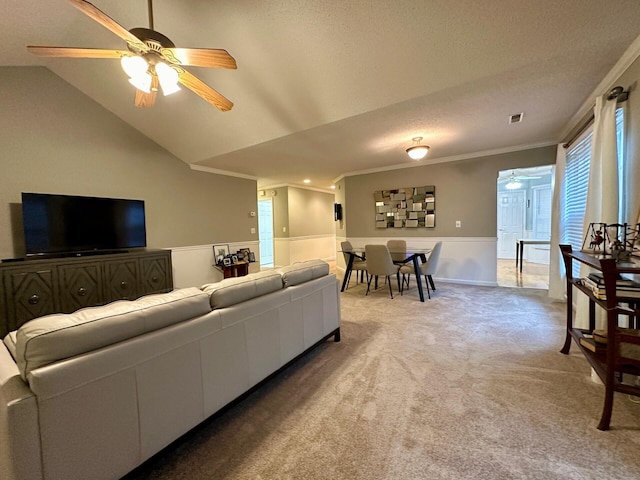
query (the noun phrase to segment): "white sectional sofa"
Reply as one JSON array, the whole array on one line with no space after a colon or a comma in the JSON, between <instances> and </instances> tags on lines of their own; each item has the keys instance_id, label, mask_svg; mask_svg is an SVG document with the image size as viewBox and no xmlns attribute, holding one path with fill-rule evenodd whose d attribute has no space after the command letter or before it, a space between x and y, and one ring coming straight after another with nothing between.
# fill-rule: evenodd
<instances>
[{"instance_id":1,"label":"white sectional sofa","mask_svg":"<svg viewBox=\"0 0 640 480\"><path fill-rule=\"evenodd\" d=\"M115 479L124 475L192 428L311 348L332 336L340 341L340 312L337 280L323 261L311 261L292 265L279 271L265 272L195 288L189 288L80 310L74 313L51 315L32 320L8 335L0 349L0 478L5 479L34 480Z\"/></svg>"}]
</instances>

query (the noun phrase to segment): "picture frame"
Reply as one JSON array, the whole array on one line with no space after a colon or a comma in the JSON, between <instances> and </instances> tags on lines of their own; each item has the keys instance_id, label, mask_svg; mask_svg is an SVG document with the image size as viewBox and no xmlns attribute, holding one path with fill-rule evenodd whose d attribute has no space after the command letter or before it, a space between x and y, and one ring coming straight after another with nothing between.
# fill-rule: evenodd
<instances>
[{"instance_id":1,"label":"picture frame","mask_svg":"<svg viewBox=\"0 0 640 480\"><path fill-rule=\"evenodd\" d=\"M255 257L255 253L250 251L249 254L249 262L253 263L254 262L256 261Z\"/></svg>"},{"instance_id":2,"label":"picture frame","mask_svg":"<svg viewBox=\"0 0 640 480\"><path fill-rule=\"evenodd\" d=\"M224 257L223 260L223 265L226 266L231 266L232 263L231 258L228 257Z\"/></svg>"},{"instance_id":3,"label":"picture frame","mask_svg":"<svg viewBox=\"0 0 640 480\"><path fill-rule=\"evenodd\" d=\"M219 255L216 258L216 265L219 265L223 263L224 257L225 256Z\"/></svg>"},{"instance_id":4,"label":"picture frame","mask_svg":"<svg viewBox=\"0 0 640 480\"><path fill-rule=\"evenodd\" d=\"M227 244L215 244L214 243L213 248L214 255L217 261L219 261L220 257L224 258L230 253L229 250L229 245Z\"/></svg>"},{"instance_id":5,"label":"picture frame","mask_svg":"<svg viewBox=\"0 0 640 480\"><path fill-rule=\"evenodd\" d=\"M236 255L231 255L231 263L234 264L238 263L238 256Z\"/></svg>"},{"instance_id":6,"label":"picture frame","mask_svg":"<svg viewBox=\"0 0 640 480\"><path fill-rule=\"evenodd\" d=\"M241 260L242 259L244 259L246 261L250 261L249 258L249 256L251 252L249 248L242 248L238 250L238 255L239 259L241 254L242 256Z\"/></svg>"}]
</instances>

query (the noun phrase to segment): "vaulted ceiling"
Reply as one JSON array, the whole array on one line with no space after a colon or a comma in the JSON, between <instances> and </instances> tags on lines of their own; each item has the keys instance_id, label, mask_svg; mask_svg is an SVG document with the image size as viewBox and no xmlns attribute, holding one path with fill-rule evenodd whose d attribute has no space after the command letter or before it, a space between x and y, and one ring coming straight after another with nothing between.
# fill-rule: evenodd
<instances>
[{"instance_id":1,"label":"vaulted ceiling","mask_svg":"<svg viewBox=\"0 0 640 480\"><path fill-rule=\"evenodd\" d=\"M43 45L125 49L125 42L63 0L2 0L0 65L43 65L185 162L195 167L255 177L262 186L281 184L301 185L305 177L317 188L327 188L342 174L411 164L404 150L420 135L432 150L420 164L482 152L502 151L557 142L578 110L593 100L589 97L622 55L640 34L640 3L636 0L394 0L261 0L155 0L154 7L155 29L167 36L179 47L225 48L237 61L238 70L189 67L190 71L235 103L231 111L222 113L187 89L166 98L159 94L154 108L144 110L133 106L134 91L117 60L42 58L27 53L26 45ZM146 0L93 0L93 4L126 28L149 27ZM522 123L509 124L508 115L524 112Z\"/></svg>"}]
</instances>

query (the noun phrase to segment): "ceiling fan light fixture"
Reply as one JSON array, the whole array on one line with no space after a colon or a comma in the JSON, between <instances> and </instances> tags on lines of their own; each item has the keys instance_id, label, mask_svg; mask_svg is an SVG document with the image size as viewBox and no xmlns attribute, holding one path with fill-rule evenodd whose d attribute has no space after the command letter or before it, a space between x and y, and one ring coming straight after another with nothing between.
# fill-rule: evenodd
<instances>
[{"instance_id":1,"label":"ceiling fan light fixture","mask_svg":"<svg viewBox=\"0 0 640 480\"><path fill-rule=\"evenodd\" d=\"M131 78L137 78L147 73L149 67L145 59L136 55L132 55L128 56L126 55L121 58L121 65L126 74Z\"/></svg>"},{"instance_id":2,"label":"ceiling fan light fixture","mask_svg":"<svg viewBox=\"0 0 640 480\"><path fill-rule=\"evenodd\" d=\"M146 93L151 93L151 88L152 78L150 74L146 73L129 79L129 82L133 85L138 89Z\"/></svg>"},{"instance_id":3,"label":"ceiling fan light fixture","mask_svg":"<svg viewBox=\"0 0 640 480\"><path fill-rule=\"evenodd\" d=\"M421 145L420 143L424 137L414 137L413 139L414 145L406 149L406 151L410 158L414 160L419 160L425 157L429 151L430 147L426 145Z\"/></svg>"},{"instance_id":4,"label":"ceiling fan light fixture","mask_svg":"<svg viewBox=\"0 0 640 480\"><path fill-rule=\"evenodd\" d=\"M522 183L518 181L511 181L506 184L506 188L509 190L513 190L518 189L522 186Z\"/></svg>"},{"instance_id":5,"label":"ceiling fan light fixture","mask_svg":"<svg viewBox=\"0 0 640 480\"><path fill-rule=\"evenodd\" d=\"M177 71L170 66L160 61L155 67L159 82L163 92L164 96L167 96L177 92L180 90L178 83L179 76Z\"/></svg>"}]
</instances>

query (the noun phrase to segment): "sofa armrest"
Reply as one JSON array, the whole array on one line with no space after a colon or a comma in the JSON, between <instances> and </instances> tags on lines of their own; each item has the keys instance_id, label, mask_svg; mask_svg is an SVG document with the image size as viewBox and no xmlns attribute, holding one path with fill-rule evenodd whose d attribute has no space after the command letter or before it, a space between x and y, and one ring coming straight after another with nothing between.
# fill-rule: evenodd
<instances>
[{"instance_id":1,"label":"sofa armrest","mask_svg":"<svg viewBox=\"0 0 640 480\"><path fill-rule=\"evenodd\" d=\"M36 398L20 375L17 365L4 344L0 344L0 471L5 479L43 479L41 464L40 439L38 420L38 410Z\"/></svg>"}]
</instances>

